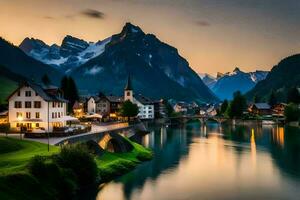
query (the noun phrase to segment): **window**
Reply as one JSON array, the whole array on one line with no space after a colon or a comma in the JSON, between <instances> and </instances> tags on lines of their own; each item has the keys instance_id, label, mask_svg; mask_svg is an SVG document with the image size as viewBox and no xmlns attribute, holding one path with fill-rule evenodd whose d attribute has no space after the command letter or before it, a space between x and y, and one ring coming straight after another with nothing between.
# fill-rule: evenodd
<instances>
[{"instance_id":1,"label":"window","mask_svg":"<svg viewBox=\"0 0 300 200\"><path fill-rule=\"evenodd\" d=\"M31 91L25 91L25 95L26 97L30 97L31 95Z\"/></svg>"},{"instance_id":2,"label":"window","mask_svg":"<svg viewBox=\"0 0 300 200\"><path fill-rule=\"evenodd\" d=\"M128 90L126 95L129 96L130 96L130 92Z\"/></svg>"},{"instance_id":3,"label":"window","mask_svg":"<svg viewBox=\"0 0 300 200\"><path fill-rule=\"evenodd\" d=\"M40 113L38 112L35 113L35 118L38 119L40 118Z\"/></svg>"},{"instance_id":4,"label":"window","mask_svg":"<svg viewBox=\"0 0 300 200\"><path fill-rule=\"evenodd\" d=\"M17 122L16 127L20 127L20 123L18 123Z\"/></svg>"},{"instance_id":5,"label":"window","mask_svg":"<svg viewBox=\"0 0 300 200\"><path fill-rule=\"evenodd\" d=\"M22 108L22 102L20 101L15 101L15 108Z\"/></svg>"},{"instance_id":6,"label":"window","mask_svg":"<svg viewBox=\"0 0 300 200\"><path fill-rule=\"evenodd\" d=\"M39 123L36 123L36 127L39 128Z\"/></svg>"},{"instance_id":7,"label":"window","mask_svg":"<svg viewBox=\"0 0 300 200\"><path fill-rule=\"evenodd\" d=\"M54 102L52 102L52 107L55 108L56 107L56 103Z\"/></svg>"},{"instance_id":8,"label":"window","mask_svg":"<svg viewBox=\"0 0 300 200\"><path fill-rule=\"evenodd\" d=\"M26 112L26 118L29 119L31 118L31 113L30 112Z\"/></svg>"},{"instance_id":9,"label":"window","mask_svg":"<svg viewBox=\"0 0 300 200\"><path fill-rule=\"evenodd\" d=\"M17 95L18 96L20 96L20 90L18 90Z\"/></svg>"},{"instance_id":10,"label":"window","mask_svg":"<svg viewBox=\"0 0 300 200\"><path fill-rule=\"evenodd\" d=\"M39 93L35 92L35 96L38 96L38 94Z\"/></svg>"},{"instance_id":11,"label":"window","mask_svg":"<svg viewBox=\"0 0 300 200\"><path fill-rule=\"evenodd\" d=\"M34 108L41 108L41 102L39 101L34 101Z\"/></svg>"},{"instance_id":12,"label":"window","mask_svg":"<svg viewBox=\"0 0 300 200\"><path fill-rule=\"evenodd\" d=\"M54 113L52 111L52 118L54 118Z\"/></svg>"},{"instance_id":13,"label":"window","mask_svg":"<svg viewBox=\"0 0 300 200\"><path fill-rule=\"evenodd\" d=\"M60 112L58 112L58 118L60 118Z\"/></svg>"},{"instance_id":14,"label":"window","mask_svg":"<svg viewBox=\"0 0 300 200\"><path fill-rule=\"evenodd\" d=\"M22 117L22 113L21 112L17 112L16 115L17 118L21 118Z\"/></svg>"},{"instance_id":15,"label":"window","mask_svg":"<svg viewBox=\"0 0 300 200\"><path fill-rule=\"evenodd\" d=\"M25 101L25 108L31 108L31 102L29 101Z\"/></svg>"}]
</instances>

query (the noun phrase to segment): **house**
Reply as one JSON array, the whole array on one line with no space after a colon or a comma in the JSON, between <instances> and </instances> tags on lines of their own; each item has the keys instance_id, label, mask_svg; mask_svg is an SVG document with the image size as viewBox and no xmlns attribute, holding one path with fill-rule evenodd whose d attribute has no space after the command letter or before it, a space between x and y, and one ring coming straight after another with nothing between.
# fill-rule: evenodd
<instances>
[{"instance_id":1,"label":"house","mask_svg":"<svg viewBox=\"0 0 300 200\"><path fill-rule=\"evenodd\" d=\"M85 112L84 111L84 104L83 102L75 101L74 105L73 106L73 111L74 115L76 118L80 118L84 116Z\"/></svg>"},{"instance_id":2,"label":"house","mask_svg":"<svg viewBox=\"0 0 300 200\"><path fill-rule=\"evenodd\" d=\"M4 112L0 112L0 124L4 124L8 123L8 111L2 111Z\"/></svg>"},{"instance_id":3,"label":"house","mask_svg":"<svg viewBox=\"0 0 300 200\"><path fill-rule=\"evenodd\" d=\"M278 103L273 106L272 107L272 111L273 115L278 116L284 116L285 107L288 105L285 103Z\"/></svg>"},{"instance_id":4,"label":"house","mask_svg":"<svg viewBox=\"0 0 300 200\"><path fill-rule=\"evenodd\" d=\"M118 96L115 96L111 95L107 96L100 92L98 96L92 96L88 99L87 104L87 109L88 113L97 113L101 115L102 116L106 116L113 117L117 116L117 111L118 111L120 107L122 102L123 102L123 98Z\"/></svg>"},{"instance_id":5,"label":"house","mask_svg":"<svg viewBox=\"0 0 300 200\"><path fill-rule=\"evenodd\" d=\"M272 114L272 110L270 105L266 103L254 103L253 105L252 103L248 109L249 113L253 114L254 115L270 115Z\"/></svg>"},{"instance_id":6,"label":"house","mask_svg":"<svg viewBox=\"0 0 300 200\"><path fill-rule=\"evenodd\" d=\"M187 113L189 106L190 105L184 102L179 102L175 104L173 108L175 112L186 113Z\"/></svg>"},{"instance_id":7,"label":"house","mask_svg":"<svg viewBox=\"0 0 300 200\"><path fill-rule=\"evenodd\" d=\"M154 104L152 100L139 94L140 95L134 95L131 81L130 77L129 75L124 91L124 101L126 101L128 100L137 105L139 109L138 117L141 119L154 119Z\"/></svg>"},{"instance_id":8,"label":"house","mask_svg":"<svg viewBox=\"0 0 300 200\"><path fill-rule=\"evenodd\" d=\"M27 81L20 85L8 98L8 120L12 129L19 130L24 126L29 131L33 129L42 129L46 131L52 132L54 127L62 127L66 125L66 121L67 101L63 98L62 91L56 87L44 87L35 83Z\"/></svg>"}]
</instances>

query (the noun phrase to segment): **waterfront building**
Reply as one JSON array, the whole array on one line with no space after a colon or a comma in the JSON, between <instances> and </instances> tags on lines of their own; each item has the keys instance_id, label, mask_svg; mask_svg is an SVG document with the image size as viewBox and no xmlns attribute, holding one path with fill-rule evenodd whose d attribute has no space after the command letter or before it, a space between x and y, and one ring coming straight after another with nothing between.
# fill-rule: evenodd
<instances>
[{"instance_id":1,"label":"waterfront building","mask_svg":"<svg viewBox=\"0 0 300 200\"><path fill-rule=\"evenodd\" d=\"M251 104L248 109L249 113L253 114L254 115L270 115L272 114L272 110L270 105L266 103L253 103L255 104Z\"/></svg>"},{"instance_id":2,"label":"waterfront building","mask_svg":"<svg viewBox=\"0 0 300 200\"><path fill-rule=\"evenodd\" d=\"M62 127L66 125L66 121L67 101L63 97L62 91L59 88L51 86L52 87L44 87L38 84L31 82L27 81L20 85L8 98L8 120L12 129L17 130L21 130L21 127L26 127L26 131L31 131L34 129L41 129L47 131L52 132L54 127Z\"/></svg>"}]
</instances>

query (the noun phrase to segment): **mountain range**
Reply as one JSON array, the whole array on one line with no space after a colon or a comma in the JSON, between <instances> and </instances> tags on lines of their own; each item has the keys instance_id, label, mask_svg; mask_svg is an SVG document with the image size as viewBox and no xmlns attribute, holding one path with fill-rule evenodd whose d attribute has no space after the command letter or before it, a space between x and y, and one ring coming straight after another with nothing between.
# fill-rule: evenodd
<instances>
[{"instance_id":1,"label":"mountain range","mask_svg":"<svg viewBox=\"0 0 300 200\"><path fill-rule=\"evenodd\" d=\"M45 73L49 76L53 84L59 85L62 75L68 75L74 78L81 93L86 95L95 94L101 91L108 94L122 95L126 80L129 74L130 74L135 92L140 93L153 99L162 98L171 98L176 100L180 100L204 102L218 101L217 97L208 88L191 68L186 60L179 54L177 49L159 40L155 35L144 33L141 28L130 23L126 23L121 32L106 39L95 42L88 42L81 39L70 36L65 37L60 45L53 44L49 45L39 39L27 38L17 47L1 38L0 43L0 64L12 72L23 76L28 79L33 79L39 82Z\"/></svg>"},{"instance_id":2,"label":"mountain range","mask_svg":"<svg viewBox=\"0 0 300 200\"><path fill-rule=\"evenodd\" d=\"M235 68L232 72L228 72L224 74L220 73L218 73L217 77L213 77L213 76L206 74L202 77L203 82L215 93L218 98L222 100L227 99L231 100L233 97L233 93L237 91L239 91L243 93L245 93L249 91L260 81L265 79L268 73L268 72L264 71L246 72L241 71L239 68Z\"/></svg>"},{"instance_id":3,"label":"mountain range","mask_svg":"<svg viewBox=\"0 0 300 200\"><path fill-rule=\"evenodd\" d=\"M198 76L191 68L186 60L179 54L177 49L167 44L160 41L155 35L144 33L141 28L130 23L126 23L121 32L101 41L95 43L86 41L70 36L66 36L63 40L60 46L55 44L49 45L38 39L29 38L25 38L19 47L30 57L43 63L49 65L54 69L71 76L74 78L81 92L86 94L97 93L100 91L105 93L122 94L127 77L130 73L134 87L136 93L140 93L153 98L160 98L165 97L180 100L192 100L202 102L213 101L217 101L216 97L207 87Z\"/></svg>"}]
</instances>

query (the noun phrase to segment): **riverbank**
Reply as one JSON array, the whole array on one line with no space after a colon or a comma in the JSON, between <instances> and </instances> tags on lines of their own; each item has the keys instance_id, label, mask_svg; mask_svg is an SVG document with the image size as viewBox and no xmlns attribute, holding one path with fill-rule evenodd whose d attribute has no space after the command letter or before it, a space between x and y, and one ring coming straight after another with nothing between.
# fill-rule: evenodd
<instances>
[{"instance_id":1,"label":"riverbank","mask_svg":"<svg viewBox=\"0 0 300 200\"><path fill-rule=\"evenodd\" d=\"M152 154L150 150L128 140L133 146L133 151L126 153L112 153L106 152L100 156L91 155L80 148L70 146L65 149L60 150L60 148L55 146L50 146L50 153L47 149L47 145L38 142L15 139L15 138L0 137L0 199L59 199L65 195L75 195L82 184L77 182L84 177L89 177L85 174L96 169L95 175L90 175L91 179L95 180L94 186L100 183L107 182L118 176L125 174L137 166L141 162L152 158ZM63 182L68 184L59 184L59 182ZM93 158L89 161L86 157ZM62 164L62 161L67 162L67 164ZM60 157L65 159L59 159Z\"/></svg>"}]
</instances>

